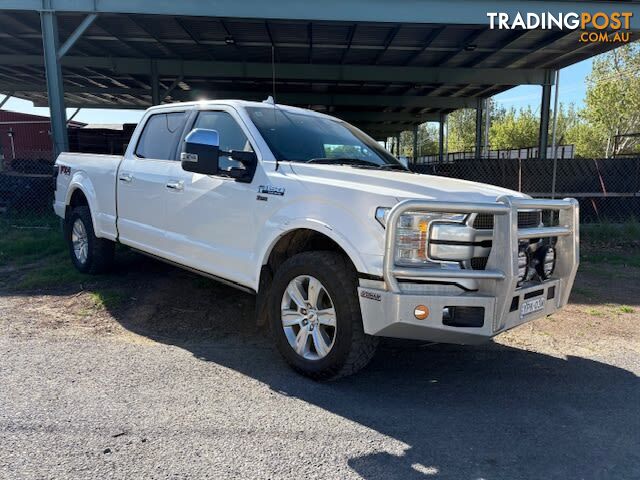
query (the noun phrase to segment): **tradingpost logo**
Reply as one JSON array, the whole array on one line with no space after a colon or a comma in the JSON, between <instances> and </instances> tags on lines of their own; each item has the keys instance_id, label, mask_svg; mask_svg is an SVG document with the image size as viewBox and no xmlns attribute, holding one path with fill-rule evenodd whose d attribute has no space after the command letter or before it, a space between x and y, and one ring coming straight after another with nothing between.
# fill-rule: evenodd
<instances>
[{"instance_id":1,"label":"tradingpost logo","mask_svg":"<svg viewBox=\"0 0 640 480\"><path fill-rule=\"evenodd\" d=\"M528 30L535 29L549 29L557 28L561 30L580 30L579 43L628 43L631 39L630 22L633 12L614 12L610 13L598 12L594 13L586 12L561 12L555 14L551 12L536 13L530 12L523 14L519 12L514 16L504 12L488 12L487 16L489 20L490 29L524 29Z\"/></svg>"}]
</instances>

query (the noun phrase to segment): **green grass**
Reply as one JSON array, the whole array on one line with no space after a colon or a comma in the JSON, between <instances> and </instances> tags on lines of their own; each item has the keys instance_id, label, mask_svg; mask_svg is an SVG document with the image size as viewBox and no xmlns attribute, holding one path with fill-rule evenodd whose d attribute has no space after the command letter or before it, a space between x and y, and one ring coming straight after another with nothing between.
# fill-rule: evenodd
<instances>
[{"instance_id":1,"label":"green grass","mask_svg":"<svg viewBox=\"0 0 640 480\"><path fill-rule=\"evenodd\" d=\"M596 297L596 293L592 290L584 287L582 287L577 286L572 289L572 293L583 297L593 298Z\"/></svg>"},{"instance_id":2,"label":"green grass","mask_svg":"<svg viewBox=\"0 0 640 480\"><path fill-rule=\"evenodd\" d=\"M80 273L71 265L71 261L67 258L64 260L51 258L53 259L44 262L42 266L38 266L28 271L18 280L8 287L12 290L31 290L58 286L59 287L67 286L71 284L80 284L87 281L90 277Z\"/></svg>"},{"instance_id":3,"label":"green grass","mask_svg":"<svg viewBox=\"0 0 640 480\"><path fill-rule=\"evenodd\" d=\"M591 308L587 310L587 313L592 316L599 317L605 316L603 312L599 310L594 308Z\"/></svg>"},{"instance_id":4,"label":"green grass","mask_svg":"<svg viewBox=\"0 0 640 480\"><path fill-rule=\"evenodd\" d=\"M583 256L581 258L581 263L579 268L579 272L588 274L592 275L605 279L610 280L615 279L617 274L619 277L619 272L615 273L594 263L588 263Z\"/></svg>"},{"instance_id":5,"label":"green grass","mask_svg":"<svg viewBox=\"0 0 640 480\"><path fill-rule=\"evenodd\" d=\"M636 251L631 251L627 253L623 253L607 251L598 252L593 251L582 253L581 258L584 262L595 264L604 264L616 266L625 266L640 267L640 252Z\"/></svg>"},{"instance_id":6,"label":"green grass","mask_svg":"<svg viewBox=\"0 0 640 480\"><path fill-rule=\"evenodd\" d=\"M622 313L633 313L635 312L634 308L631 307L627 305L622 305L618 307L618 310Z\"/></svg>"},{"instance_id":7,"label":"green grass","mask_svg":"<svg viewBox=\"0 0 640 480\"><path fill-rule=\"evenodd\" d=\"M610 223L606 222L595 224L584 224L580 226L581 240L587 243L612 244L617 245L631 243L637 243L640 239L640 222L635 219L622 223Z\"/></svg>"},{"instance_id":8,"label":"green grass","mask_svg":"<svg viewBox=\"0 0 640 480\"><path fill-rule=\"evenodd\" d=\"M0 266L16 267L20 271L16 274L17 278L9 280L8 288L12 290L28 290L61 286L87 281L90 277L76 271L69 258L58 220L50 215L42 217L12 217L0 219Z\"/></svg>"},{"instance_id":9,"label":"green grass","mask_svg":"<svg viewBox=\"0 0 640 480\"><path fill-rule=\"evenodd\" d=\"M124 292L115 290L104 290L100 289L89 294L96 308L104 309L108 309L108 310L116 308L120 306L128 299L128 295Z\"/></svg>"},{"instance_id":10,"label":"green grass","mask_svg":"<svg viewBox=\"0 0 640 480\"><path fill-rule=\"evenodd\" d=\"M66 251L66 247L64 243L60 229L50 226L45 226L36 228L32 227L15 228L7 225L0 225L0 265L6 265L10 263L16 265L23 265L43 259Z\"/></svg>"}]
</instances>

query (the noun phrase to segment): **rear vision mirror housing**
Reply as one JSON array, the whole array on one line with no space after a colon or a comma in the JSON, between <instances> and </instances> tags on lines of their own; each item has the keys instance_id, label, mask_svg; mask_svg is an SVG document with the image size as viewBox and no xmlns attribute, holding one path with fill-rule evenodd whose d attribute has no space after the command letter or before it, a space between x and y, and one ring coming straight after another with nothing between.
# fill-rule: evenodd
<instances>
[{"instance_id":1,"label":"rear vision mirror housing","mask_svg":"<svg viewBox=\"0 0 640 480\"><path fill-rule=\"evenodd\" d=\"M203 174L214 175L218 173L218 161L220 153L219 142L219 133L215 130L196 128L191 131L185 138L185 145L180 157L182 168L186 171Z\"/></svg>"}]
</instances>

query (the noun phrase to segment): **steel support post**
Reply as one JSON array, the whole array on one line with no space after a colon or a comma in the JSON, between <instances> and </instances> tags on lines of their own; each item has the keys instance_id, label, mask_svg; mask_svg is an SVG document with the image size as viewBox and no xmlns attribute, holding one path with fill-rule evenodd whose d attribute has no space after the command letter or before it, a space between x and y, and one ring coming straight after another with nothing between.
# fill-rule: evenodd
<instances>
[{"instance_id":1,"label":"steel support post","mask_svg":"<svg viewBox=\"0 0 640 480\"><path fill-rule=\"evenodd\" d=\"M396 136L396 157L400 158L400 144L401 136L399 132Z\"/></svg>"},{"instance_id":2,"label":"steel support post","mask_svg":"<svg viewBox=\"0 0 640 480\"><path fill-rule=\"evenodd\" d=\"M551 97L551 92L552 82L549 77L549 81L545 82L542 86L541 112L540 117L539 144L539 158L546 159L547 157L548 135L550 115Z\"/></svg>"},{"instance_id":3,"label":"steel support post","mask_svg":"<svg viewBox=\"0 0 640 480\"><path fill-rule=\"evenodd\" d=\"M419 127L418 125L414 125L413 130L413 160L412 160L414 165L418 163L418 131Z\"/></svg>"},{"instance_id":4,"label":"steel support post","mask_svg":"<svg viewBox=\"0 0 640 480\"><path fill-rule=\"evenodd\" d=\"M50 111L51 127L53 147L53 152L56 157L60 152L68 150L68 139L66 125L66 112L65 108L63 84L60 62L58 58L58 45L59 41L56 15L50 8L49 1L45 0L44 4L45 8L40 12L45 70L46 75L48 102Z\"/></svg>"},{"instance_id":5,"label":"steel support post","mask_svg":"<svg viewBox=\"0 0 640 480\"><path fill-rule=\"evenodd\" d=\"M151 60L151 76L150 80L151 84L152 105L160 105L160 89L158 69L157 63L155 60Z\"/></svg>"},{"instance_id":6,"label":"steel support post","mask_svg":"<svg viewBox=\"0 0 640 480\"><path fill-rule=\"evenodd\" d=\"M476 108L476 119L475 146L475 158L479 160L482 156L482 135L483 127L482 129L483 111L483 99L478 98Z\"/></svg>"},{"instance_id":7,"label":"steel support post","mask_svg":"<svg viewBox=\"0 0 640 480\"><path fill-rule=\"evenodd\" d=\"M485 108L484 109L485 118L484 141L484 155L489 159L490 153L489 139L491 120L491 103L490 98L486 98L484 104Z\"/></svg>"}]
</instances>

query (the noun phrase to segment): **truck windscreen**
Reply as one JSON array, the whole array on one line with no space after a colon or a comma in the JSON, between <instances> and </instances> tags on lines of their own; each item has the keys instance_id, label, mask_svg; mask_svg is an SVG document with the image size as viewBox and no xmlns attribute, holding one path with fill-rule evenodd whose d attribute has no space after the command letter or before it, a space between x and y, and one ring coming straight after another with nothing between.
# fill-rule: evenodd
<instances>
[{"instance_id":1,"label":"truck windscreen","mask_svg":"<svg viewBox=\"0 0 640 480\"><path fill-rule=\"evenodd\" d=\"M348 124L327 118L284 110L276 107L250 107L246 109L255 125L277 159L283 161L324 163L331 164L348 164L405 170L404 166L376 142Z\"/></svg>"}]
</instances>

